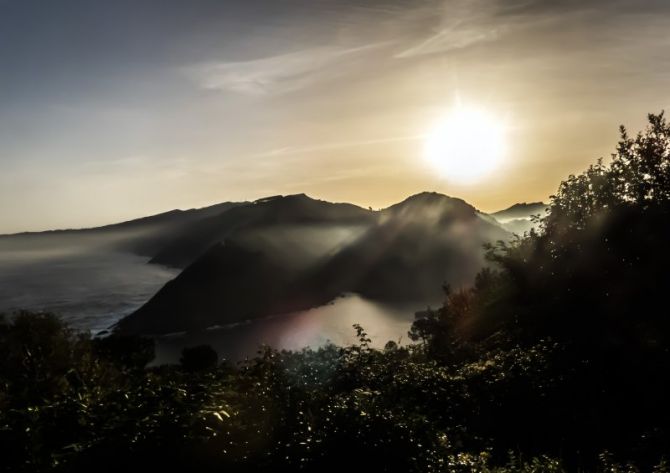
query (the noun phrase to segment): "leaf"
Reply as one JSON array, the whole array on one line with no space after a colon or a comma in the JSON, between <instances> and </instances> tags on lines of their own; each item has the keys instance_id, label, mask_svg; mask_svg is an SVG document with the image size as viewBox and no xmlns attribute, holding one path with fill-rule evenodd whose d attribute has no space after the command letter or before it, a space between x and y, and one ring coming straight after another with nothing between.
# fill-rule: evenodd
<instances>
[{"instance_id":1,"label":"leaf","mask_svg":"<svg viewBox=\"0 0 670 473\"><path fill-rule=\"evenodd\" d=\"M221 412L216 412L215 410L212 414L220 421L223 422L224 420L221 414L222 414L229 418L231 417L225 410L221 410Z\"/></svg>"}]
</instances>

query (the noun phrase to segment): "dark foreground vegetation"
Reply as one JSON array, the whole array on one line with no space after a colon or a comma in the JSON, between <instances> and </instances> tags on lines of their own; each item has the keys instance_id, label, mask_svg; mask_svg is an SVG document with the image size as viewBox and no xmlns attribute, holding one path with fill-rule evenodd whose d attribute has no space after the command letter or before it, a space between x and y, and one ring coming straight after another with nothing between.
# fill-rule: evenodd
<instances>
[{"instance_id":1,"label":"dark foreground vegetation","mask_svg":"<svg viewBox=\"0 0 670 473\"><path fill-rule=\"evenodd\" d=\"M350 471L449 472L670 471L665 459L670 452L670 339L667 297L670 287L670 128L662 115L651 115L648 128L634 139L624 133L611 163L599 163L562 183L538 232L488 249L497 269L481 271L472 289L446 290L443 307L418 314L409 334L417 344L401 347L390 341L383 350L373 350L363 328L356 326L359 344L289 353L263 348L255 358L234 366L220 362L208 346L185 350L180 365L144 368L154 355L151 340L114 335L99 340L71 331L51 315L20 313L0 323L0 466L9 471Z\"/></svg>"}]
</instances>

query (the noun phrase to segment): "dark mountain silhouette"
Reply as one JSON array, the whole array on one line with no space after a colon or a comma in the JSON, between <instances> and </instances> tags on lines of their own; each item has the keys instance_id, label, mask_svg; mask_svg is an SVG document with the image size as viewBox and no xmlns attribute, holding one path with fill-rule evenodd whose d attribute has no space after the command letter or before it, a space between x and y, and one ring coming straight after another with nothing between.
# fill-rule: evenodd
<instances>
[{"instance_id":1,"label":"dark mountain silhouette","mask_svg":"<svg viewBox=\"0 0 670 473\"><path fill-rule=\"evenodd\" d=\"M165 333L207 327L217 322L236 322L288 309L274 305L283 297L290 282L290 275L261 252L251 251L231 242L216 244L187 268L175 279L169 282L146 304L137 311L121 321L119 325L123 332L140 333Z\"/></svg>"},{"instance_id":2,"label":"dark mountain silhouette","mask_svg":"<svg viewBox=\"0 0 670 473\"><path fill-rule=\"evenodd\" d=\"M521 235L537 226L531 219L532 216L537 215L545 218L548 205L542 202L524 203L515 204L508 208L491 214L505 229L513 233Z\"/></svg>"},{"instance_id":3,"label":"dark mountain silhouette","mask_svg":"<svg viewBox=\"0 0 670 473\"><path fill-rule=\"evenodd\" d=\"M221 323L230 323L271 314L287 312L324 304L334 298L322 291L309 292L296 282L306 269L338 252L374 224L379 214L350 204L338 204L313 199L303 194L261 199L247 205L241 205L217 216L198 221L173 239L151 261L155 263L187 267L176 279L168 283L144 306L120 322L118 328L123 331L145 333L162 333L202 328Z\"/></svg>"},{"instance_id":4,"label":"dark mountain silhouette","mask_svg":"<svg viewBox=\"0 0 670 473\"><path fill-rule=\"evenodd\" d=\"M145 256L152 256L157 252L172 238L175 233L180 233L197 221L217 215L244 203L226 202L202 208L185 210L176 209L155 215L94 228L70 229L55 230L40 232L26 232L8 235L0 235L0 242L5 246L28 248L33 246L38 247L45 244L54 245L61 243L81 242L82 244L106 247L133 252Z\"/></svg>"},{"instance_id":5,"label":"dark mountain silhouette","mask_svg":"<svg viewBox=\"0 0 670 473\"><path fill-rule=\"evenodd\" d=\"M238 206L218 215L203 219L175 233L167 244L153 256L151 262L176 267L185 267L215 244L227 239L235 239L253 247L257 246L266 247L271 246L271 239L292 239L282 237L292 229L304 234L311 229L316 231L320 229L335 230L332 226L340 227L366 225L371 224L375 218L374 213L351 204L333 203L313 199L303 194L284 196L276 196L258 200L252 203ZM297 257L294 252L289 258ZM300 254L301 248L294 248ZM275 247L276 252L282 250Z\"/></svg>"},{"instance_id":6,"label":"dark mountain silhouette","mask_svg":"<svg viewBox=\"0 0 670 473\"><path fill-rule=\"evenodd\" d=\"M423 193L411 197L400 203L381 211L379 222L354 243L346 248L308 275L304 284L314 290L327 288L333 296L343 292L355 292L372 299L383 301L418 301L435 302L441 299L441 289L434 281L443 281L458 286L470 283L485 262L482 249L484 243L507 239L509 235L504 230L480 217L480 213L464 201L435 193Z\"/></svg>"},{"instance_id":7,"label":"dark mountain silhouette","mask_svg":"<svg viewBox=\"0 0 670 473\"><path fill-rule=\"evenodd\" d=\"M540 216L544 216L548 205L542 202L534 202L528 203L525 202L521 203L517 203L508 208L490 214L500 222L504 222L517 219L528 219L533 215L539 214Z\"/></svg>"},{"instance_id":8,"label":"dark mountain silhouette","mask_svg":"<svg viewBox=\"0 0 670 473\"><path fill-rule=\"evenodd\" d=\"M442 294L437 280L457 285L469 284L483 264L483 244L511 236L497 225L488 221L473 207L461 200L434 193L422 193L376 213L345 204L333 204L315 200L303 195L274 198L235 208L219 216L197 224L195 238L179 237L171 248L177 250L177 258L166 250L159 261L185 261L206 244L219 238L215 243L140 309L119 322L117 330L130 333L167 333L232 323L256 317L305 309L325 304L344 293L355 292L371 299L390 302L439 301ZM316 243L287 246L292 237L325 228L325 234L315 234L314 240L337 231L347 235L326 246L321 243L321 252L309 248ZM285 231L279 238L284 242L278 246L253 236L264 231L270 241L275 230ZM287 254L303 262L298 264L287 263ZM299 229L292 233L285 228Z\"/></svg>"}]
</instances>

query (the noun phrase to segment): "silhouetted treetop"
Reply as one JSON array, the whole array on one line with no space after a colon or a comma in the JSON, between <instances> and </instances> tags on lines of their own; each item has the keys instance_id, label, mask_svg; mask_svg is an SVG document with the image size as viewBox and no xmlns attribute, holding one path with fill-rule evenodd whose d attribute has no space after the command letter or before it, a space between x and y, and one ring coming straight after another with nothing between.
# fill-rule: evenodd
<instances>
[{"instance_id":1,"label":"silhouetted treetop","mask_svg":"<svg viewBox=\"0 0 670 473\"><path fill-rule=\"evenodd\" d=\"M571 175L561 183L556 194L551 197L549 215L545 222L545 230L552 232L559 228L583 228L587 219L606 210L626 205L634 205L642 209L652 205L667 203L670 199L670 127L663 112L656 114L648 114L648 126L632 139L622 125L620 129L620 140L609 164L605 164L601 159L579 175Z\"/></svg>"}]
</instances>

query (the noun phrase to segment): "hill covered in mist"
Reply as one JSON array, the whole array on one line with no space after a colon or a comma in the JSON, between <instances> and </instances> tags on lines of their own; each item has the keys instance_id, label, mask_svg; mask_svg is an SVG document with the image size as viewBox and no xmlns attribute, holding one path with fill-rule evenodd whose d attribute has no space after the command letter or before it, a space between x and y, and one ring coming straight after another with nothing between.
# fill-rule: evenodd
<instances>
[{"instance_id":1,"label":"hill covered in mist","mask_svg":"<svg viewBox=\"0 0 670 473\"><path fill-rule=\"evenodd\" d=\"M0 249L5 250L28 251L39 249L53 249L73 247L84 248L96 251L124 251L146 256L152 256L167 244L175 234L180 234L197 222L222 213L243 203L225 202L202 208L184 210L176 209L154 215L93 228L51 230L40 232L25 232L0 236Z\"/></svg>"},{"instance_id":2,"label":"hill covered in mist","mask_svg":"<svg viewBox=\"0 0 670 473\"><path fill-rule=\"evenodd\" d=\"M421 193L381 211L370 211L348 204L335 204L299 195L263 199L252 204L238 206L217 216L200 221L183 234L178 236L153 258L152 262L179 264L195 258L175 280L168 283L145 305L119 323L117 329L124 332L152 334L198 329L276 314L307 309L325 304L346 293L356 293L375 301L438 303L441 297L440 282L458 286L470 284L485 262L483 244L511 238L509 233L464 201L435 193Z\"/></svg>"},{"instance_id":3,"label":"hill covered in mist","mask_svg":"<svg viewBox=\"0 0 670 473\"><path fill-rule=\"evenodd\" d=\"M534 202L528 203L524 202L515 204L503 210L489 214L494 218L507 230L518 235L522 235L534 228L537 229L537 222L532 221L534 216L538 216L542 218L546 216L549 205L542 202Z\"/></svg>"}]
</instances>

